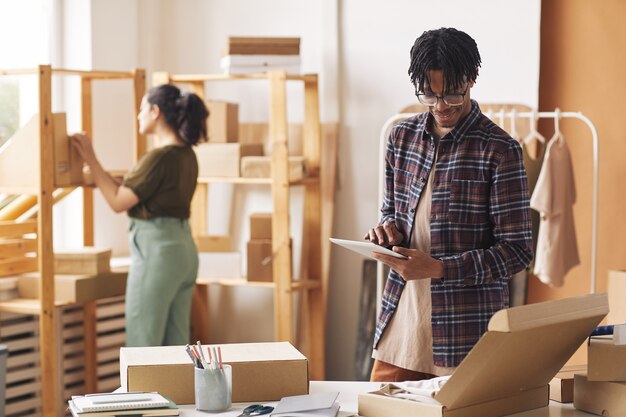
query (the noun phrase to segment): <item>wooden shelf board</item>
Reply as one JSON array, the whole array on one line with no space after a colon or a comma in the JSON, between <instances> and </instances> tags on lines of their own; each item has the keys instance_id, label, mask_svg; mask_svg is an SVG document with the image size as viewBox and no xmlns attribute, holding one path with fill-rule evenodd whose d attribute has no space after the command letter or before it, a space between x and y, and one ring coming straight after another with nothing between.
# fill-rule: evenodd
<instances>
[{"instance_id":1,"label":"wooden shelf board","mask_svg":"<svg viewBox=\"0 0 626 417\"><path fill-rule=\"evenodd\" d=\"M193 74L173 75L169 76L172 82L187 83L209 81L249 80L253 80L264 79L269 80L270 76L270 72L265 73L245 74ZM286 73L286 79L290 81L307 81L315 79L315 75L305 74L294 74Z\"/></svg>"},{"instance_id":2,"label":"wooden shelf board","mask_svg":"<svg viewBox=\"0 0 626 417\"><path fill-rule=\"evenodd\" d=\"M39 299L16 298L16 299L9 300L0 302L0 312L10 312L15 313L35 315L39 315L41 311L41 304ZM57 301L54 306L58 307L70 305L70 303Z\"/></svg>"},{"instance_id":3,"label":"wooden shelf board","mask_svg":"<svg viewBox=\"0 0 626 417\"><path fill-rule=\"evenodd\" d=\"M244 277L239 279L217 278L204 278L198 277L195 284L204 285L216 285L229 286L252 287L269 288L271 289L275 287L275 282L261 282L249 281ZM321 288L321 282L317 280L299 280L292 282L291 287L292 291L299 291L309 289Z\"/></svg>"},{"instance_id":4,"label":"wooden shelf board","mask_svg":"<svg viewBox=\"0 0 626 417\"><path fill-rule=\"evenodd\" d=\"M272 185L272 178L256 178L234 177L198 177L198 183L210 184L211 183L226 183L256 185L262 184L267 185ZM315 183L319 182L319 177L315 176L313 177L306 177L300 180L290 181L291 186L303 185Z\"/></svg>"}]
</instances>

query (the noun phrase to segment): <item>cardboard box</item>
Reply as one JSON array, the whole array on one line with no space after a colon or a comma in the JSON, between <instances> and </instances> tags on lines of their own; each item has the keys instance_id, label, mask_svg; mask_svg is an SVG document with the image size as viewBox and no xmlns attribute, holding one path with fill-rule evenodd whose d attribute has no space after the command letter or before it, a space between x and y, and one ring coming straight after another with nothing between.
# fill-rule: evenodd
<instances>
[{"instance_id":1,"label":"cardboard box","mask_svg":"<svg viewBox=\"0 0 626 417\"><path fill-rule=\"evenodd\" d=\"M237 143L239 138L238 131L239 122L238 119L238 104L221 101L208 100L206 103L209 114L207 125L208 143Z\"/></svg>"},{"instance_id":2,"label":"cardboard box","mask_svg":"<svg viewBox=\"0 0 626 417\"><path fill-rule=\"evenodd\" d=\"M227 252L232 251L232 240L230 236L226 235L201 235L193 237L199 252Z\"/></svg>"},{"instance_id":3,"label":"cardboard box","mask_svg":"<svg viewBox=\"0 0 626 417\"><path fill-rule=\"evenodd\" d=\"M199 261L198 278L214 279L242 279L241 264L241 254L238 252L199 252Z\"/></svg>"},{"instance_id":4,"label":"cardboard box","mask_svg":"<svg viewBox=\"0 0 626 417\"><path fill-rule=\"evenodd\" d=\"M55 167L54 180L56 187L79 185L83 183L83 161L79 153L72 145L69 137L67 133L66 122L66 113L55 113L53 116L54 142L54 163Z\"/></svg>"},{"instance_id":5,"label":"cardboard box","mask_svg":"<svg viewBox=\"0 0 626 417\"><path fill-rule=\"evenodd\" d=\"M232 402L264 402L280 400L284 396L308 394L308 360L288 342L270 343L226 344L221 346L223 362L232 366ZM156 391L170 398L178 405L194 403L194 368L183 346L172 346L168 347L120 348L120 376L122 389L126 391Z\"/></svg>"},{"instance_id":6,"label":"cardboard box","mask_svg":"<svg viewBox=\"0 0 626 417\"><path fill-rule=\"evenodd\" d=\"M440 404L436 405L389 397L379 391L359 395L359 415L368 417L441 416L485 417L506 415L549 405L548 385L551 380L608 312L608 299L606 294L593 294L584 296L515 307L497 312L490 320L487 331L461 363L435 398Z\"/></svg>"},{"instance_id":7,"label":"cardboard box","mask_svg":"<svg viewBox=\"0 0 626 417\"><path fill-rule=\"evenodd\" d=\"M574 407L579 410L603 416L626 416L626 383L620 382L596 381L589 381L586 376L577 374L575 375L574 392Z\"/></svg>"},{"instance_id":8,"label":"cardboard box","mask_svg":"<svg viewBox=\"0 0 626 417\"><path fill-rule=\"evenodd\" d=\"M55 258L54 267L55 274L65 274L96 275L111 271L110 270L111 249L106 249L91 247L87 247L74 250L55 251L54 258Z\"/></svg>"},{"instance_id":9,"label":"cardboard box","mask_svg":"<svg viewBox=\"0 0 626 417\"><path fill-rule=\"evenodd\" d=\"M588 381L611 381L626 382L626 345L615 345L611 336L605 337L593 337L589 338L588 353Z\"/></svg>"},{"instance_id":10,"label":"cardboard box","mask_svg":"<svg viewBox=\"0 0 626 417\"><path fill-rule=\"evenodd\" d=\"M587 365L569 365L563 367L550 382L550 400L557 401L563 403L572 403L574 396L574 374L587 373Z\"/></svg>"},{"instance_id":11,"label":"cardboard box","mask_svg":"<svg viewBox=\"0 0 626 417\"><path fill-rule=\"evenodd\" d=\"M272 213L251 213L250 216L250 239L253 240L261 239L261 240L265 239L272 240Z\"/></svg>"},{"instance_id":12,"label":"cardboard box","mask_svg":"<svg viewBox=\"0 0 626 417\"><path fill-rule=\"evenodd\" d=\"M273 282L272 255L272 241L269 239L255 239L247 242L247 281Z\"/></svg>"},{"instance_id":13,"label":"cardboard box","mask_svg":"<svg viewBox=\"0 0 626 417\"><path fill-rule=\"evenodd\" d=\"M241 158L246 156L263 155L263 144L220 143L203 143L194 147L198 161L199 167L199 177L240 177L240 162Z\"/></svg>"},{"instance_id":14,"label":"cardboard box","mask_svg":"<svg viewBox=\"0 0 626 417\"><path fill-rule=\"evenodd\" d=\"M610 311L607 317L607 324L617 324L626 323L626 304L622 301L626 299L626 271L618 271L614 270L609 272L608 288L609 304Z\"/></svg>"},{"instance_id":15,"label":"cardboard box","mask_svg":"<svg viewBox=\"0 0 626 417\"><path fill-rule=\"evenodd\" d=\"M75 275L55 274L55 300L70 303L79 303L104 298L117 296L125 294L127 275L127 270L115 270L97 275ZM28 273L19 276L17 283L18 290L20 298L40 298L39 291L40 273Z\"/></svg>"},{"instance_id":16,"label":"cardboard box","mask_svg":"<svg viewBox=\"0 0 626 417\"><path fill-rule=\"evenodd\" d=\"M241 176L247 178L271 178L271 156L247 156L241 158ZM288 158L289 162L289 172L288 177L290 181L295 181L300 180L304 177L305 167L304 158L300 156L291 156Z\"/></svg>"}]
</instances>

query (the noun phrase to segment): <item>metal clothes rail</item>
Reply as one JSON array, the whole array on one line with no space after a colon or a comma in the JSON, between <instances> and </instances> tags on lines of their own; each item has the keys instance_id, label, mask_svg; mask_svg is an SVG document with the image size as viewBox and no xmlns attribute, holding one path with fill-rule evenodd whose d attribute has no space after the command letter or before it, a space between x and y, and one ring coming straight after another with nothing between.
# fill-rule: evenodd
<instances>
[{"instance_id":1,"label":"metal clothes rail","mask_svg":"<svg viewBox=\"0 0 626 417\"><path fill-rule=\"evenodd\" d=\"M599 144L597 129L591 120L581 112L563 112L557 109L553 112L521 111L510 111L484 112L487 116L494 119L498 118L501 123L507 118L513 122L517 119L529 118L533 127L533 122L540 118L551 118L558 122L559 119L577 119L583 121L592 133L593 157L592 235L590 279L590 293L596 292L597 261L598 196ZM391 129L395 124L415 115L417 113L400 113L388 118L381 129L380 140L379 177L378 196L378 207L381 207L384 193L384 181L386 142ZM383 289L383 264L378 262L377 269L377 316L379 315Z\"/></svg>"}]
</instances>

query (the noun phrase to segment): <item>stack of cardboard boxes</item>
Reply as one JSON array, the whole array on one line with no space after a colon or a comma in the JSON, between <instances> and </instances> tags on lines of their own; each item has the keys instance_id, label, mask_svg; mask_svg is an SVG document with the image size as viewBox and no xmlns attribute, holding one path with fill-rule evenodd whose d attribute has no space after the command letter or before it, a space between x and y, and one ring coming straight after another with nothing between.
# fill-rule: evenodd
<instances>
[{"instance_id":1,"label":"stack of cardboard boxes","mask_svg":"<svg viewBox=\"0 0 626 417\"><path fill-rule=\"evenodd\" d=\"M292 73L300 73L300 38L294 37L243 37L229 36L227 45L224 50L220 65L226 74L244 74L261 73L271 70L283 70Z\"/></svg>"},{"instance_id":2,"label":"stack of cardboard boxes","mask_svg":"<svg viewBox=\"0 0 626 417\"><path fill-rule=\"evenodd\" d=\"M126 268L114 269L110 268L111 249L103 248L86 247L80 249L55 252L54 266L55 274L55 300L61 302L78 303L125 294L127 274ZM39 287L40 276L38 272L23 274L17 277L17 287L20 298L40 298Z\"/></svg>"},{"instance_id":3,"label":"stack of cardboard boxes","mask_svg":"<svg viewBox=\"0 0 626 417\"><path fill-rule=\"evenodd\" d=\"M210 114L207 123L208 143L200 144L195 148L199 166L199 178L211 177L271 178L271 156L264 154L263 143L241 143L239 139L239 119L238 115L239 109L238 104L224 101L210 100L206 102ZM294 181L302 179L305 174L305 162L303 156L289 156L289 180Z\"/></svg>"},{"instance_id":4,"label":"stack of cardboard boxes","mask_svg":"<svg viewBox=\"0 0 626 417\"><path fill-rule=\"evenodd\" d=\"M574 405L577 409L604 416L626 416L626 341L620 336L623 331L623 325L617 325L613 335L606 336L590 337L588 343L588 364L587 373L581 372L576 374L574 378ZM611 271L609 275L609 299L610 311L607 322L611 324L619 324L626 323L626 308L623 301L626 296L626 271Z\"/></svg>"}]
</instances>

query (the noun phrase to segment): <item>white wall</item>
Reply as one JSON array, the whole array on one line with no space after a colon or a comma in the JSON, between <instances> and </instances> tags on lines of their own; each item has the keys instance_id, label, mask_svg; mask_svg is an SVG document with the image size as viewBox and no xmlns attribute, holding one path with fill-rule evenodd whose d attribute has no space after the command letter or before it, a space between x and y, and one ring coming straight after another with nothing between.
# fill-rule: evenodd
<instances>
[{"instance_id":1,"label":"white wall","mask_svg":"<svg viewBox=\"0 0 626 417\"><path fill-rule=\"evenodd\" d=\"M436 2L397 0L384 3L372 0L270 0L261 2L253 0L155 0L115 1L91 0L93 68L122 70L138 66L150 71L165 70L175 73L217 72L220 55L228 35L297 36L302 38L301 52L303 71L320 73L321 108L323 121L335 121L341 116L339 187L336 203L335 236L358 239L377 221L377 192L379 132L385 120L401 108L415 101L407 73L410 47L417 36L427 29L450 26L465 30L476 39L483 58L483 67L472 95L479 100L516 102L536 106L538 92L540 0L483 0L479 1L443 0ZM350 380L353 376L362 258L337 249L333 253L327 334L327 379ZM218 342L266 340L271 338L271 299L263 291L222 289L211 293L213 336ZM122 90L98 91L97 112L102 121L96 121L97 148L109 168L126 166L130 149L124 126L132 121L126 108L113 108L109 104ZM267 90L260 84L222 84L206 91L211 96L241 102L241 121L262 121L267 119ZM124 216L114 216L99 203L97 234L98 243L119 247L126 241ZM238 211L245 213L249 198L266 201L253 194L261 191L253 190L252 197L235 196ZM299 104L302 91L290 87L288 101ZM288 114L294 120L302 119L301 107L297 106ZM245 235L245 225L241 224L239 234ZM266 313L260 320L258 310Z\"/></svg>"}]
</instances>

